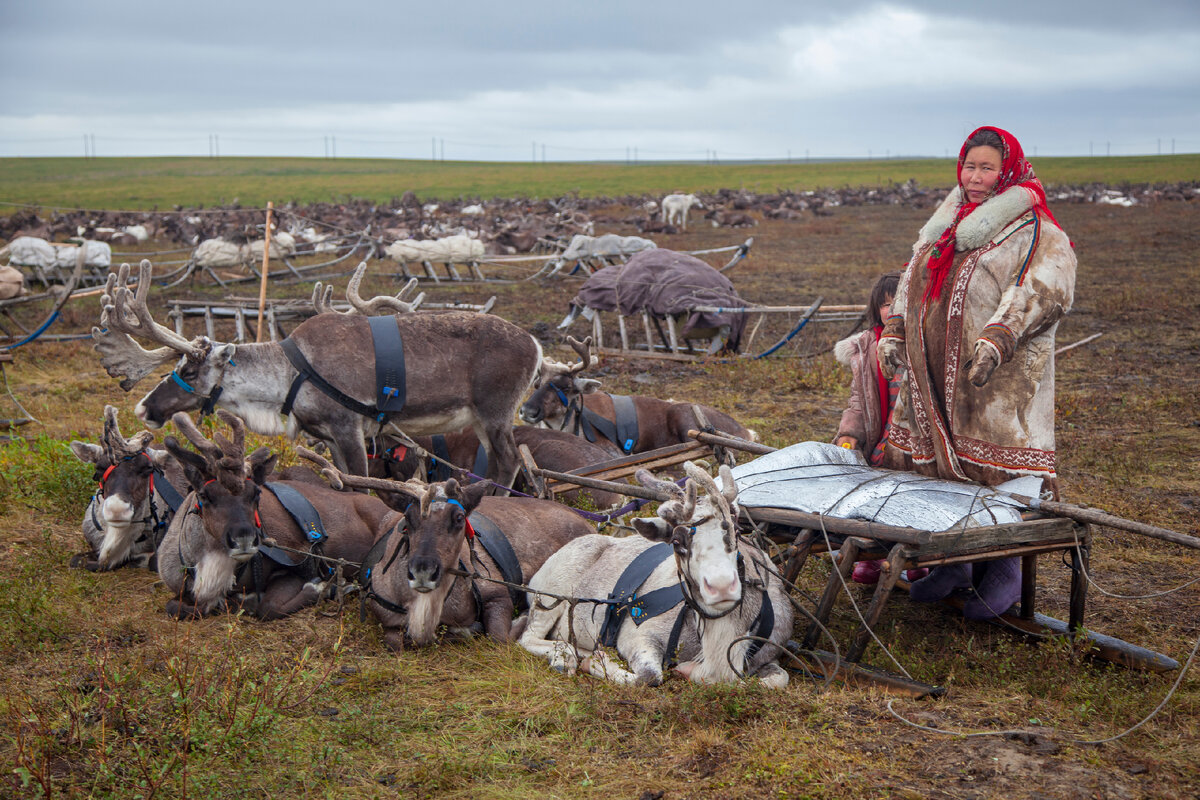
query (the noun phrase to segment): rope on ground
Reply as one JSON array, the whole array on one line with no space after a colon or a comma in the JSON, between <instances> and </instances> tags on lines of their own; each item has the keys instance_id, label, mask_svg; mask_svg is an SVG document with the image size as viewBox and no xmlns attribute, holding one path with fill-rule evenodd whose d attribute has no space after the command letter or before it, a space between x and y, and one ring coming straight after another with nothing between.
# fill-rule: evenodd
<instances>
[{"instance_id":1,"label":"rope on ground","mask_svg":"<svg viewBox=\"0 0 1200 800\"><path fill-rule=\"evenodd\" d=\"M1137 723L1114 735L1098 739L1088 739L1068 738L1069 743L1084 745L1099 745L1118 740L1136 731L1160 713L1177 691L1200 649L1200 637L1193 646L1190 654L1175 681L1157 706ZM1027 734L1028 731L1014 730L965 732L947 730L919 724L900 715L893 707L894 699L889 699L886 705L888 712L899 721L914 728L928 732L957 737L972 738L990 736L1007 736Z\"/></svg>"}]
</instances>

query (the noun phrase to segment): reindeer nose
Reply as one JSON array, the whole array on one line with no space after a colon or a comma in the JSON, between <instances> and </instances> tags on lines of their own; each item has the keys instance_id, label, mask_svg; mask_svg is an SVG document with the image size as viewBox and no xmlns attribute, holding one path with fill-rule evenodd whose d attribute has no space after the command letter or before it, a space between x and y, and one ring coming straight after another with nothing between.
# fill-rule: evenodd
<instances>
[{"instance_id":1,"label":"reindeer nose","mask_svg":"<svg viewBox=\"0 0 1200 800\"><path fill-rule=\"evenodd\" d=\"M103 520L111 524L128 524L132 521L133 513L133 506L123 498L118 495L111 495L103 501L101 516Z\"/></svg>"},{"instance_id":2,"label":"reindeer nose","mask_svg":"<svg viewBox=\"0 0 1200 800\"><path fill-rule=\"evenodd\" d=\"M525 422L529 424L536 424L542 420L543 416L540 408L530 408L526 406L522 406L519 411L519 417Z\"/></svg>"},{"instance_id":3,"label":"reindeer nose","mask_svg":"<svg viewBox=\"0 0 1200 800\"><path fill-rule=\"evenodd\" d=\"M436 559L419 556L412 559L408 571L409 587L418 592L429 592L435 588L440 578L441 565Z\"/></svg>"},{"instance_id":4,"label":"reindeer nose","mask_svg":"<svg viewBox=\"0 0 1200 800\"><path fill-rule=\"evenodd\" d=\"M741 592L740 582L736 574L728 577L723 576L713 579L705 576L702 586L704 592L714 603L739 600Z\"/></svg>"},{"instance_id":5,"label":"reindeer nose","mask_svg":"<svg viewBox=\"0 0 1200 800\"><path fill-rule=\"evenodd\" d=\"M259 540L257 529L249 525L241 524L232 526L226 530L226 539L230 552L230 556L236 560L242 561L252 557L258 548Z\"/></svg>"}]
</instances>

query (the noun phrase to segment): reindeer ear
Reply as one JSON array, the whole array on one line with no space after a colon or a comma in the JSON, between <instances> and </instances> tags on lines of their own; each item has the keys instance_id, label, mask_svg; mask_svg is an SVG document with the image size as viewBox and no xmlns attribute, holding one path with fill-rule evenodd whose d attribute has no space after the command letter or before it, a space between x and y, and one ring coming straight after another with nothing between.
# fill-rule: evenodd
<instances>
[{"instance_id":1,"label":"reindeer ear","mask_svg":"<svg viewBox=\"0 0 1200 800\"><path fill-rule=\"evenodd\" d=\"M74 455L81 461L87 463L99 464L100 460L103 456L103 448L98 445L76 441L72 441L69 446Z\"/></svg>"},{"instance_id":2,"label":"reindeer ear","mask_svg":"<svg viewBox=\"0 0 1200 800\"><path fill-rule=\"evenodd\" d=\"M652 541L661 542L667 541L674 531L671 525L659 517L637 518L632 520L635 530L645 538Z\"/></svg>"},{"instance_id":3,"label":"reindeer ear","mask_svg":"<svg viewBox=\"0 0 1200 800\"><path fill-rule=\"evenodd\" d=\"M576 378L574 381L574 389L580 394L588 394L595 393L601 385L601 381L595 379L585 378Z\"/></svg>"},{"instance_id":4,"label":"reindeer ear","mask_svg":"<svg viewBox=\"0 0 1200 800\"><path fill-rule=\"evenodd\" d=\"M176 438L168 435L164 441L164 445L169 452L183 468L185 475L191 489L197 490L205 484L208 479L207 464L203 457L181 446Z\"/></svg>"},{"instance_id":5,"label":"reindeer ear","mask_svg":"<svg viewBox=\"0 0 1200 800\"><path fill-rule=\"evenodd\" d=\"M251 454L247 460L251 473L251 478L255 484L262 485L277 463L278 456L265 447L260 447Z\"/></svg>"},{"instance_id":6,"label":"reindeer ear","mask_svg":"<svg viewBox=\"0 0 1200 800\"><path fill-rule=\"evenodd\" d=\"M487 494L490 484L486 481L478 481L464 487L461 493L461 501L467 513L473 511Z\"/></svg>"}]
</instances>

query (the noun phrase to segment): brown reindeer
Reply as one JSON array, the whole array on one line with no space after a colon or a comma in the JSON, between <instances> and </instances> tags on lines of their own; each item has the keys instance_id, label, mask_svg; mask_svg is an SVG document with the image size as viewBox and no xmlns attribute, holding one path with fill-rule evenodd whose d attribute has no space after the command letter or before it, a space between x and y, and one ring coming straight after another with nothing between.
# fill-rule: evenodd
<instances>
[{"instance_id":1,"label":"brown reindeer","mask_svg":"<svg viewBox=\"0 0 1200 800\"><path fill-rule=\"evenodd\" d=\"M415 450L386 438L372 450L367 471L370 476L403 481L416 477L432 482L455 476L468 483L475 478L456 474L455 466L481 477L486 473L487 455L474 431L468 428L453 434L413 437L413 441L423 450L436 458L427 459ZM513 433L516 445L528 447L535 462L541 468L561 472L568 472L614 458L615 450L600 443L594 444L581 437L562 431L530 426L514 426ZM586 499L596 508L608 508L621 502L621 495L598 489L582 488L558 494L557 498L574 505ZM520 472L513 488L520 492L530 492ZM443 459L450 464L444 464L436 459Z\"/></svg>"},{"instance_id":2,"label":"brown reindeer","mask_svg":"<svg viewBox=\"0 0 1200 800\"><path fill-rule=\"evenodd\" d=\"M158 573L174 597L166 605L169 615L191 619L215 612L243 610L263 620L281 618L313 604L326 593L334 576L332 567L322 557L345 560L344 578L352 581L375 539L375 532L395 520L397 515L378 498L364 494L339 492L304 480L264 484L277 458L263 447L246 457L244 446L245 427L237 417L221 409L217 414L232 430L231 440L218 434L208 441L185 413L176 413L172 421L199 452L188 451L172 436L164 441L172 456L182 464L192 488L159 548ZM324 537L310 526L303 530L272 490L298 492L318 514Z\"/></svg>"},{"instance_id":3,"label":"brown reindeer","mask_svg":"<svg viewBox=\"0 0 1200 800\"><path fill-rule=\"evenodd\" d=\"M390 422L411 434L430 434L472 427L490 452L489 478L507 484L516 472L518 456L511 432L511 418L540 371L541 347L533 336L499 317L463 312L409 314L414 305L397 298L377 298L369 303L348 292L359 314L322 313L299 324L284 343L236 344L211 341L203 336L188 340L153 320L146 304L153 268L143 260L135 292L129 285L129 265L110 275L102 303L101 328L92 328L103 366L127 390L155 369L178 359L175 369L136 405L136 414L151 427L161 426L174 412L221 407L236 413L256 434L296 436L302 431L326 442L339 469L366 474L365 439L375 436ZM391 311L403 343L407 398L399 411L379 411L373 350L375 346L367 316ZM133 336L164 345L152 351L143 350ZM296 366L297 358L308 363L308 369ZM360 265L355 288L366 265Z\"/></svg>"},{"instance_id":4,"label":"brown reindeer","mask_svg":"<svg viewBox=\"0 0 1200 800\"><path fill-rule=\"evenodd\" d=\"M163 537L186 490L186 479L182 470L165 449L150 447L154 434L144 430L127 439L119 431L116 407L106 404L103 431L99 445L72 440L69 447L78 459L95 465L94 479L99 485L84 514L82 532L91 552L71 561L73 566L81 566L91 571L108 571L129 564L154 569L153 559L158 541Z\"/></svg>"},{"instance_id":5,"label":"brown reindeer","mask_svg":"<svg viewBox=\"0 0 1200 800\"><path fill-rule=\"evenodd\" d=\"M614 395L598 391L599 380L580 377L581 372L599 360L590 355L590 337L581 342L571 337L566 339L581 357L575 365L548 364L543 368L544 380L520 408L520 418L528 424L572 431L626 453L639 453L673 444L689 442L688 431L707 429L697 418L691 403L672 402L641 395L618 399L632 402L636 420L636 434L623 442L614 403ZM755 434L727 414L700 404L701 411L710 426L717 431L751 441Z\"/></svg>"},{"instance_id":6,"label":"brown reindeer","mask_svg":"<svg viewBox=\"0 0 1200 800\"><path fill-rule=\"evenodd\" d=\"M479 483L463 486L454 478L426 486L344 474L317 454L299 447L296 452L320 465L334 487L350 486L404 494L412 500L402 520L388 525L365 563L364 593L384 630L384 642L394 650L402 650L406 637L419 646L433 643L439 626L445 625L453 635L470 635L478 629L497 641L509 641L515 634L513 617L523 595L503 585L470 574L523 584L552 553L574 538L595 532L595 528L567 507L553 501L525 498L485 496L486 485Z\"/></svg>"}]
</instances>

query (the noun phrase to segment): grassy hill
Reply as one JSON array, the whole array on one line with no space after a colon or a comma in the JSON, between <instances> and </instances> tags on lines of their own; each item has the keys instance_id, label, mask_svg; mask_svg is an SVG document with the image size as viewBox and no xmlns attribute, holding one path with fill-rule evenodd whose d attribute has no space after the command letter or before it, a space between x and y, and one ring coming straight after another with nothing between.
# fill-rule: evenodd
<instances>
[{"instance_id":1,"label":"grassy hill","mask_svg":"<svg viewBox=\"0 0 1200 800\"><path fill-rule=\"evenodd\" d=\"M714 191L721 188L742 188L759 191L886 184L914 179L922 185L944 187L952 184L953 166L948 159L872 160L824 162L748 162L712 165L695 163L546 163L446 162L376 159L228 158L1 158L0 163L0 202L76 208L121 209L165 209L175 205L264 205L270 199L276 203L338 201L354 196L384 203L410 189L423 199L518 197L549 197L575 193L586 196L659 195L673 191ZM1042 181L1049 184L1172 182L1200 179L1200 154L1172 156L1036 159L1035 164ZM0 205L0 214L14 210Z\"/></svg>"}]
</instances>

